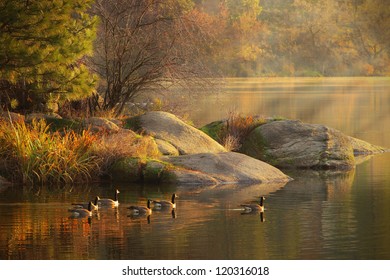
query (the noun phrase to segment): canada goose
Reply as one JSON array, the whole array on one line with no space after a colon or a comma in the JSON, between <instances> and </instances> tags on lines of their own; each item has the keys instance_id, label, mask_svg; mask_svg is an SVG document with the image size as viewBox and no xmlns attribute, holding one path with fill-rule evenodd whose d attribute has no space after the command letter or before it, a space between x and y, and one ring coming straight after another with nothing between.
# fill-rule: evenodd
<instances>
[{"instance_id":1,"label":"canada goose","mask_svg":"<svg viewBox=\"0 0 390 280\"><path fill-rule=\"evenodd\" d=\"M131 210L133 215L150 215L152 213L152 209L150 208L151 200L148 200L147 202L147 206L131 206L127 208L127 209Z\"/></svg>"},{"instance_id":2,"label":"canada goose","mask_svg":"<svg viewBox=\"0 0 390 280\"><path fill-rule=\"evenodd\" d=\"M263 212L264 210L264 203L265 197L261 196L263 197L260 197L260 201L259 204L241 204L240 206L244 208L244 213L259 212Z\"/></svg>"},{"instance_id":3,"label":"canada goose","mask_svg":"<svg viewBox=\"0 0 390 280\"><path fill-rule=\"evenodd\" d=\"M71 204L77 207L80 208L88 209L89 203L73 203ZM98 210L98 202L100 198L98 197L100 196L96 196L94 202L93 204L92 202L92 210Z\"/></svg>"},{"instance_id":4,"label":"canada goose","mask_svg":"<svg viewBox=\"0 0 390 280\"><path fill-rule=\"evenodd\" d=\"M154 206L154 207L158 209L165 208L176 208L175 198L179 198L178 197L175 193L173 193L171 199L171 201L161 200L162 201L157 201L153 200Z\"/></svg>"},{"instance_id":5,"label":"canada goose","mask_svg":"<svg viewBox=\"0 0 390 280\"><path fill-rule=\"evenodd\" d=\"M71 212L73 217L81 218L82 217L91 217L92 215L92 202L89 202L88 207L88 209L80 208L76 208L70 209L67 211Z\"/></svg>"},{"instance_id":6,"label":"canada goose","mask_svg":"<svg viewBox=\"0 0 390 280\"><path fill-rule=\"evenodd\" d=\"M118 198L119 190L115 190L114 199L114 200L106 198L100 199L98 201L98 205L102 207L118 207L119 203Z\"/></svg>"}]
</instances>

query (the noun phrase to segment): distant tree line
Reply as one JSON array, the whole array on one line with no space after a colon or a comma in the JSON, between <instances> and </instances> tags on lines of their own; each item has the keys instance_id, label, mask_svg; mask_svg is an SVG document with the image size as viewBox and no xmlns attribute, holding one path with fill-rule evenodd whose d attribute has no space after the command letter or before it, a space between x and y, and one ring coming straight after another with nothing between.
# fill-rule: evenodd
<instances>
[{"instance_id":1,"label":"distant tree line","mask_svg":"<svg viewBox=\"0 0 390 280\"><path fill-rule=\"evenodd\" d=\"M218 53L222 55L215 62L225 75L236 76L335 76L363 76L390 75L390 0L261 0L261 2L254 0L208 0L197 2L210 14L219 14L224 20L225 34L221 34L220 41L228 40L236 37L230 44L224 44L225 48ZM245 6L256 12L252 14L242 8ZM261 10L251 8L261 4ZM231 11L230 15L222 10L226 8ZM224 55L227 51L231 55Z\"/></svg>"},{"instance_id":2,"label":"distant tree line","mask_svg":"<svg viewBox=\"0 0 390 280\"><path fill-rule=\"evenodd\" d=\"M119 116L127 104L140 94L164 90L177 83L184 85L200 85L210 77L223 76L301 76L389 75L390 68L390 0L251 0L26 0L1 0L0 5L0 109L24 112L39 111L58 111L58 107L80 106L91 114L107 110Z\"/></svg>"}]
</instances>

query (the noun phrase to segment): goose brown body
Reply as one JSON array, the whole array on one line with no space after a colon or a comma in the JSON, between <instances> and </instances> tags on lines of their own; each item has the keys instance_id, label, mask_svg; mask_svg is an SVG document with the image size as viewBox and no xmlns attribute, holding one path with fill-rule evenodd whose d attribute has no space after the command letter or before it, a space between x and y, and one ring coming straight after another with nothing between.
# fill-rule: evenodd
<instances>
[{"instance_id":1,"label":"goose brown body","mask_svg":"<svg viewBox=\"0 0 390 280\"><path fill-rule=\"evenodd\" d=\"M152 213L152 209L150 208L151 200L148 200L147 202L147 206L131 206L126 209L132 210L131 211L134 216L135 215L150 215Z\"/></svg>"},{"instance_id":2,"label":"goose brown body","mask_svg":"<svg viewBox=\"0 0 390 280\"><path fill-rule=\"evenodd\" d=\"M264 203L265 197L260 197L260 200L258 204L242 204L239 206L243 207L244 211L244 212L248 213L253 212L263 212L264 210Z\"/></svg>"},{"instance_id":3,"label":"goose brown body","mask_svg":"<svg viewBox=\"0 0 390 280\"><path fill-rule=\"evenodd\" d=\"M154 206L154 207L158 209L161 208L176 208L176 205L175 198L179 198L178 197L175 193L173 193L171 199L171 201L163 200L159 201L153 200Z\"/></svg>"},{"instance_id":4,"label":"goose brown body","mask_svg":"<svg viewBox=\"0 0 390 280\"><path fill-rule=\"evenodd\" d=\"M118 198L119 190L116 190L114 195L114 199L104 198L98 200L98 206L103 207L118 207L119 203Z\"/></svg>"},{"instance_id":5,"label":"goose brown body","mask_svg":"<svg viewBox=\"0 0 390 280\"><path fill-rule=\"evenodd\" d=\"M69 209L69 212L71 212L73 217L81 218L82 217L88 217L92 216L92 202L89 202L88 207L88 209L81 208L77 208Z\"/></svg>"}]
</instances>

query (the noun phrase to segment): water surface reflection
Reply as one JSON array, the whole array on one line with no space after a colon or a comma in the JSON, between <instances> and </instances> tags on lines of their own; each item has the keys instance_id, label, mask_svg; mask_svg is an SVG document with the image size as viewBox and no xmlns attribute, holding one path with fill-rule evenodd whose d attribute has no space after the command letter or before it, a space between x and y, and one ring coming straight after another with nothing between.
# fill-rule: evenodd
<instances>
[{"instance_id":1,"label":"water surface reflection","mask_svg":"<svg viewBox=\"0 0 390 280\"><path fill-rule=\"evenodd\" d=\"M367 172L376 162L375 158L362 164L355 170L345 173L336 173L307 171L289 172L290 176L298 178L285 185L227 186L200 191L196 189L190 190L184 187L173 188L180 196L174 216L171 211L154 211L150 217L143 216L139 217L130 216L126 206L146 203L146 198L169 199L173 186L120 186L120 204L118 208L102 209L90 219L71 219L67 210L72 202L96 195L109 195L115 187L106 186L86 188L82 190L68 190L61 195L56 191L45 190L37 194L27 190L18 195L11 188L1 193L0 206L0 259L7 259L367 259L390 258L389 209L390 190L382 184L369 183L373 175ZM257 199L261 195L267 195L264 214L241 215L240 203Z\"/></svg>"},{"instance_id":2,"label":"water surface reflection","mask_svg":"<svg viewBox=\"0 0 390 280\"><path fill-rule=\"evenodd\" d=\"M388 170L390 163L390 154L384 154L360 161L356 169L346 173L295 171L285 171L296 180L283 185L268 185L240 186L226 185L210 188L189 189L185 187L144 185L104 186L82 186L53 189L43 187L38 190L11 188L0 188L0 259L390 259L390 174ZM279 115L289 118L300 119L305 122L326 124L348 134L381 146L390 147L388 128L390 124L390 78L325 78L321 79L237 79L229 81L227 91L222 94L201 99L190 117L195 123L202 124L226 117L226 112L236 105L239 112L272 116ZM72 202L92 200L96 195L109 198L117 187L121 190L119 198L120 204L117 209L102 209L90 219L71 219L68 210ZM131 217L126 207L135 204L145 204L147 198L158 199L169 199L173 192L178 193L177 209L173 216L171 211L156 211L149 217ZM262 223L261 215L242 215L239 204L257 199L261 194L267 197Z\"/></svg>"}]
</instances>

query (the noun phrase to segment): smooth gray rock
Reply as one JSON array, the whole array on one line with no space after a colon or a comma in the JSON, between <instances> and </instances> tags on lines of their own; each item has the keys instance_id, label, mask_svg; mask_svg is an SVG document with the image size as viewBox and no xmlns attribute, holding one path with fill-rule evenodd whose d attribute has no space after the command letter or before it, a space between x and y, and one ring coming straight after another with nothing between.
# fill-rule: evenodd
<instances>
[{"instance_id":1,"label":"smooth gray rock","mask_svg":"<svg viewBox=\"0 0 390 280\"><path fill-rule=\"evenodd\" d=\"M171 144L178 150L181 155L201 153L215 153L226 152L225 148L215 141L209 136L203 132L187 124L172 114L164 112L155 111L153 112L149 112L138 117L137 121L137 125L139 125L141 130L157 139L161 139Z\"/></svg>"},{"instance_id":2,"label":"smooth gray rock","mask_svg":"<svg viewBox=\"0 0 390 280\"><path fill-rule=\"evenodd\" d=\"M209 153L205 153L186 155L175 157L165 157L162 159L176 166L182 167L186 169L202 173L210 177L215 179L218 184L230 184L241 183L245 184L252 183L277 182L287 182L292 179L276 168L264 162L239 153L229 152L215 154Z\"/></svg>"},{"instance_id":3,"label":"smooth gray rock","mask_svg":"<svg viewBox=\"0 0 390 280\"><path fill-rule=\"evenodd\" d=\"M355 164L352 144L347 136L336 130L323 125L301 123L302 121L286 120L274 121L260 126L253 130L243 144L241 151L250 156L264 161L278 167L289 168L340 169L349 169L354 168Z\"/></svg>"},{"instance_id":4,"label":"smooth gray rock","mask_svg":"<svg viewBox=\"0 0 390 280\"><path fill-rule=\"evenodd\" d=\"M157 146L162 155L166 155L177 156L179 155L179 151L171 144L166 141L165 141L161 139L155 139Z\"/></svg>"},{"instance_id":5,"label":"smooth gray rock","mask_svg":"<svg viewBox=\"0 0 390 280\"><path fill-rule=\"evenodd\" d=\"M190 170L182 168L176 168L170 171L166 171L163 177L162 182L167 183L173 183L182 186L213 186L219 183L216 179L209 175L198 171Z\"/></svg>"}]
</instances>

